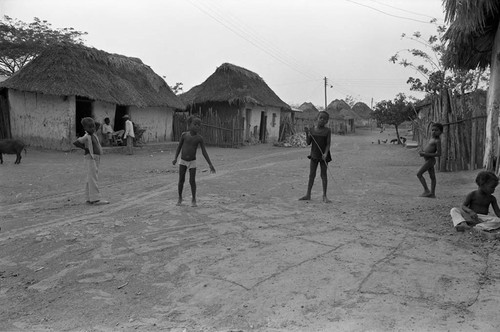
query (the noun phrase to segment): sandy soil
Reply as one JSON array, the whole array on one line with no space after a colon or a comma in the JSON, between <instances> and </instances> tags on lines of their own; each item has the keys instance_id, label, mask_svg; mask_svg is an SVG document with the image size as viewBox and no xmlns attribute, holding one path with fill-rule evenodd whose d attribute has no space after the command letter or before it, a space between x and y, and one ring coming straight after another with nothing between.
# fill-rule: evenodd
<instances>
[{"instance_id":1,"label":"sandy soil","mask_svg":"<svg viewBox=\"0 0 500 332\"><path fill-rule=\"evenodd\" d=\"M353 135L333 136L332 161L329 168L329 194L333 204L322 204L320 180L316 179L311 202L297 201L305 192L308 173L308 149L259 145L234 149L207 148L218 173L209 174L207 165L199 151L198 188L198 207L176 206L177 168L171 165L175 146L147 146L131 156L114 153L103 156L100 176L103 199L112 201L108 206L88 206L83 203L82 153L78 151L70 153L29 150L20 165L14 165L15 155L4 156L4 164L0 166L1 189L0 198L0 331L399 331L500 331L500 285L500 260L496 240L488 240L475 234L454 232L449 215L450 207L460 204L465 194L474 188L475 172L438 173L437 199L418 198L421 188L415 175L422 162L415 151L391 144L377 144L377 138L394 138L394 133L363 130ZM185 186L186 200L190 200L190 189Z\"/></svg>"}]
</instances>

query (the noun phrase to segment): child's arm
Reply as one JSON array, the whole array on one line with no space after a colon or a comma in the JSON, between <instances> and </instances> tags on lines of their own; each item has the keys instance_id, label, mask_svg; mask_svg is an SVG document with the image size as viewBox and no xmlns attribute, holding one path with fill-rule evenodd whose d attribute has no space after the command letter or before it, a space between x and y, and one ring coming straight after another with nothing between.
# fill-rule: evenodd
<instances>
[{"instance_id":1,"label":"child's arm","mask_svg":"<svg viewBox=\"0 0 500 332\"><path fill-rule=\"evenodd\" d=\"M463 203L461 209L465 212L475 221L477 221L478 217L476 212L468 207L471 205L472 196L474 195L474 192L470 192L466 197Z\"/></svg>"},{"instance_id":2,"label":"child's arm","mask_svg":"<svg viewBox=\"0 0 500 332\"><path fill-rule=\"evenodd\" d=\"M500 217L500 209L497 202L496 198L492 195L491 205L493 209L496 216L499 217Z\"/></svg>"},{"instance_id":3,"label":"child's arm","mask_svg":"<svg viewBox=\"0 0 500 332\"><path fill-rule=\"evenodd\" d=\"M327 143L325 149L325 151L323 151L323 160L326 160L328 153L330 149L331 141L331 130L332 129L328 128L327 139Z\"/></svg>"},{"instance_id":4,"label":"child's arm","mask_svg":"<svg viewBox=\"0 0 500 332\"><path fill-rule=\"evenodd\" d=\"M435 152L433 153L421 151L419 154L420 154L420 156L428 158L435 157L433 158L440 157L441 155L441 143L440 139L434 139L429 142L429 145L432 144L435 146Z\"/></svg>"},{"instance_id":5,"label":"child's arm","mask_svg":"<svg viewBox=\"0 0 500 332\"><path fill-rule=\"evenodd\" d=\"M175 157L172 163L174 165L176 164L177 160L178 157L182 148L184 141L184 134L185 133L181 134L181 137L177 148L176 151Z\"/></svg>"},{"instance_id":6,"label":"child's arm","mask_svg":"<svg viewBox=\"0 0 500 332\"><path fill-rule=\"evenodd\" d=\"M215 173L216 172L214 166L212 164L205 147L203 139L200 140L200 145L202 153L204 157L209 165L211 173Z\"/></svg>"},{"instance_id":7,"label":"child's arm","mask_svg":"<svg viewBox=\"0 0 500 332\"><path fill-rule=\"evenodd\" d=\"M73 143L73 145L86 151L84 152L86 153L90 152L89 151L85 144L84 145L84 141L83 137L87 137L85 136L87 135L80 137L76 140Z\"/></svg>"}]
</instances>

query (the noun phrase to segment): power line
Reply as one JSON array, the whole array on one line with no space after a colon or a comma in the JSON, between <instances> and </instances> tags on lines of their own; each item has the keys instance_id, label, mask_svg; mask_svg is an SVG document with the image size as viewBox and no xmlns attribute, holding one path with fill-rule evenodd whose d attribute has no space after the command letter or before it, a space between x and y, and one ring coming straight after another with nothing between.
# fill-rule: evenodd
<instances>
[{"instance_id":1,"label":"power line","mask_svg":"<svg viewBox=\"0 0 500 332\"><path fill-rule=\"evenodd\" d=\"M237 29L241 30L244 33L255 40L259 43L273 52L283 59L295 66L304 69L308 72L311 72L319 77L322 76L307 66L305 66L299 60L289 53L278 48L275 43L268 40L261 35L250 27L244 24L242 24L242 20L235 16L229 11L225 11L218 5L217 1L211 1L211 4L209 10L211 10L218 14L220 19L225 20L229 24Z\"/></svg>"},{"instance_id":2,"label":"power line","mask_svg":"<svg viewBox=\"0 0 500 332\"><path fill-rule=\"evenodd\" d=\"M213 13L210 13L210 8L202 8L202 4L195 4L192 0L188 0L191 4L202 12L210 17L237 35L253 45L266 53L285 65L297 72L311 79L316 79L309 74L303 71L296 68L296 67L280 57L281 56L275 54L267 48L259 44L259 41L255 41L250 39L248 35L246 36L244 32L240 31L229 23L225 22L223 17L216 17L216 15L220 15L212 10Z\"/></svg>"},{"instance_id":3,"label":"power line","mask_svg":"<svg viewBox=\"0 0 500 332\"><path fill-rule=\"evenodd\" d=\"M412 14L426 17L437 20L437 18L426 14L419 13L394 6L380 2L376 0L368 0L375 3L392 8L398 10Z\"/></svg>"},{"instance_id":4,"label":"power line","mask_svg":"<svg viewBox=\"0 0 500 332\"><path fill-rule=\"evenodd\" d=\"M391 14L376 8L368 5L362 4L352 0L344 0L364 7L369 8L376 11L389 16L401 19L409 20L421 23L432 24L434 24L429 21L424 21L411 18L397 15Z\"/></svg>"}]
</instances>

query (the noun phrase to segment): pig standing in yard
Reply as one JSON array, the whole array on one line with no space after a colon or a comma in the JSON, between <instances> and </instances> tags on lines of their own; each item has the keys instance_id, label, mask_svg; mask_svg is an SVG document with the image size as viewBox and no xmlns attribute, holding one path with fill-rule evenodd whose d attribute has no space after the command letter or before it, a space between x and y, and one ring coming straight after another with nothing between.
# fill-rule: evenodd
<instances>
[{"instance_id":1,"label":"pig standing in yard","mask_svg":"<svg viewBox=\"0 0 500 332\"><path fill-rule=\"evenodd\" d=\"M25 144L22 141L14 139L2 139L4 140L0 140L0 164L3 164L3 159L2 154L16 154L16 159L15 164L20 164L21 160L21 152L24 150L26 154Z\"/></svg>"}]
</instances>

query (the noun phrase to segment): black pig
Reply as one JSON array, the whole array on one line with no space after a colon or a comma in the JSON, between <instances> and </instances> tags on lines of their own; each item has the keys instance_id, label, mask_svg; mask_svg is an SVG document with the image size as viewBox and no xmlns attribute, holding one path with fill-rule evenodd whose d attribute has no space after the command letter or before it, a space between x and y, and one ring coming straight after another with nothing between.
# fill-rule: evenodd
<instances>
[{"instance_id":1,"label":"black pig","mask_svg":"<svg viewBox=\"0 0 500 332\"><path fill-rule=\"evenodd\" d=\"M26 150L25 145L22 141L14 139L2 139L4 140L0 140L0 164L3 164L3 159L2 154L15 154L17 155L16 159L15 164L20 164L21 160L21 153L24 149L26 155Z\"/></svg>"}]
</instances>

